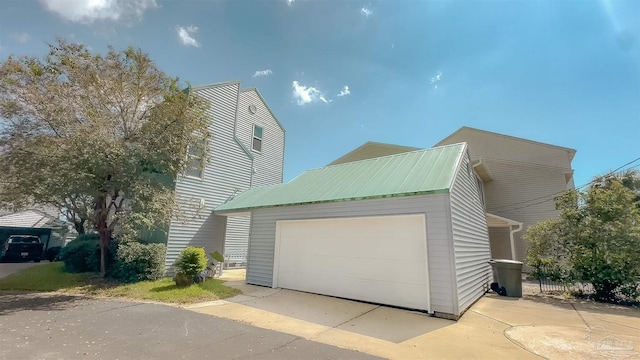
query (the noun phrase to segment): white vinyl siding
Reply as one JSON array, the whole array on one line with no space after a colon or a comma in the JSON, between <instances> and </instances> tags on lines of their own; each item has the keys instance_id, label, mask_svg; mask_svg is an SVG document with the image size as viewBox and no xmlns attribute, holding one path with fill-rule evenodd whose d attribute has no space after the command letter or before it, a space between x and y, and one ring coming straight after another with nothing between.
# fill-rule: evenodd
<instances>
[{"instance_id":1,"label":"white vinyl siding","mask_svg":"<svg viewBox=\"0 0 640 360\"><path fill-rule=\"evenodd\" d=\"M455 180L450 192L451 212L451 218L455 263L457 298L457 307L455 315L459 315L475 302L486 290L489 282L490 268L488 264L491 256L488 231L484 208L482 204L480 192L475 175L471 169L469 156L465 154L461 161Z\"/></svg>"},{"instance_id":2,"label":"white vinyl siding","mask_svg":"<svg viewBox=\"0 0 640 360\"><path fill-rule=\"evenodd\" d=\"M258 126L262 128L260 152L251 152L254 158L253 163L253 175L251 187L270 185L282 183L283 175L283 164L285 140L285 132L255 89L247 89L240 92L238 111L237 137L244 145L248 149L252 149L254 134L254 126ZM249 110L249 105L253 105L257 108L254 115Z\"/></svg>"},{"instance_id":3,"label":"white vinyl siding","mask_svg":"<svg viewBox=\"0 0 640 360\"><path fill-rule=\"evenodd\" d=\"M172 272L172 266L179 253L187 246L205 247L206 251L223 250L223 241L220 234L221 220L212 215L212 210L223 202L238 189L241 191L249 188L251 176L251 159L233 138L236 113L236 107L239 91L239 83L228 83L199 90L195 92L210 102L210 108L207 113L210 120L209 130L212 135L208 145L210 161L205 163L203 178L199 179L186 176L178 176L175 187L176 197L181 209L180 218L171 222L168 239L166 264L170 275Z\"/></svg>"},{"instance_id":4,"label":"white vinyl siding","mask_svg":"<svg viewBox=\"0 0 640 360\"><path fill-rule=\"evenodd\" d=\"M447 194L353 201L257 209L252 211L249 256L247 271L247 283L268 286L273 286L274 253L276 230L276 222L280 220L295 220L394 215L422 214L426 216L427 239L430 285L431 306L433 311L449 314L456 313L453 306L454 282L451 265L452 260L450 230L450 225ZM381 272L395 264L380 264ZM393 248L388 250L401 253L407 249ZM332 249L339 253L342 249Z\"/></svg>"},{"instance_id":5,"label":"white vinyl siding","mask_svg":"<svg viewBox=\"0 0 640 360\"><path fill-rule=\"evenodd\" d=\"M248 241L250 221L250 216L229 216L227 222L227 228L225 244L225 253L227 254L231 253L246 252L248 247Z\"/></svg>"}]
</instances>

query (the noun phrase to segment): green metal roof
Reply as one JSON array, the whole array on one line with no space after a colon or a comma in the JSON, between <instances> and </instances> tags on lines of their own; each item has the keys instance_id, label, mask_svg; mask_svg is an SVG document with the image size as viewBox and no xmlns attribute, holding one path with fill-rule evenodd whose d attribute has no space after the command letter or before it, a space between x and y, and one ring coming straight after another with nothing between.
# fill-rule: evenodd
<instances>
[{"instance_id":1,"label":"green metal roof","mask_svg":"<svg viewBox=\"0 0 640 360\"><path fill-rule=\"evenodd\" d=\"M438 193L447 193L452 185L458 165L466 148L466 143L438 147L330 166L306 171L288 183L251 189L240 194L215 209L217 213L239 212L258 208L344 201Z\"/></svg>"}]
</instances>

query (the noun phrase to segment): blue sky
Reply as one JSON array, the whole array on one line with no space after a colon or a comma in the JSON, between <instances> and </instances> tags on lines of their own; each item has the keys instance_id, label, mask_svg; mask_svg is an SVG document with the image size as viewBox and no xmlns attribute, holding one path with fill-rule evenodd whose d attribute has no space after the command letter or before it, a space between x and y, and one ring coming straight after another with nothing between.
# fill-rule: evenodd
<instances>
[{"instance_id":1,"label":"blue sky","mask_svg":"<svg viewBox=\"0 0 640 360\"><path fill-rule=\"evenodd\" d=\"M257 87L286 129L285 182L308 168L320 167L369 140L428 148L460 127L468 126L577 149L574 162L576 186L640 156L640 1L390 1L270 0L248 1L201 0L197 1L125 0L5 0L0 3L0 60L10 55L43 55L56 36L88 45L93 51L104 52L109 44L120 50L132 44L148 53L165 73L196 85L239 79L244 87Z\"/></svg>"}]
</instances>

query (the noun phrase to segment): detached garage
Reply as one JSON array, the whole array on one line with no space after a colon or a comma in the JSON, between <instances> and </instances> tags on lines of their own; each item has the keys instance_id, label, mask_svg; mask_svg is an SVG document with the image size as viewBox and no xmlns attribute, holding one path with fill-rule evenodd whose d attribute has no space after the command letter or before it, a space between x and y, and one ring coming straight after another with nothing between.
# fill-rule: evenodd
<instances>
[{"instance_id":1,"label":"detached garage","mask_svg":"<svg viewBox=\"0 0 640 360\"><path fill-rule=\"evenodd\" d=\"M427 311L443 317L457 318L485 292L491 279L489 266L490 252L486 218L476 178L471 166L466 143L457 144L342 164L307 171L287 184L251 189L222 204L214 211L218 215L251 214L247 272L247 282L251 284L291 289Z\"/></svg>"}]
</instances>

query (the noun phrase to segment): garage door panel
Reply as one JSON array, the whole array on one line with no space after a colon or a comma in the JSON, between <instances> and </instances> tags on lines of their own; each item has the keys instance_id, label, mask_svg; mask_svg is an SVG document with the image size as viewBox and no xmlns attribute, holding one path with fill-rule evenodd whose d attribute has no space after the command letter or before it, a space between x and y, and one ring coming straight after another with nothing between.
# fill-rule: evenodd
<instances>
[{"instance_id":1,"label":"garage door panel","mask_svg":"<svg viewBox=\"0 0 640 360\"><path fill-rule=\"evenodd\" d=\"M375 259L336 257L299 256L295 262L289 262L280 266L280 272L299 272L305 269L314 269L311 273L324 274L334 276L346 275L344 269L349 269L348 277L367 279L374 278L380 281L386 281L411 284L423 284L426 280L426 275L424 269L424 261L407 261L401 264ZM415 271L407 271L407 269L423 269L419 272ZM282 282L278 283L282 288Z\"/></svg>"},{"instance_id":2,"label":"garage door panel","mask_svg":"<svg viewBox=\"0 0 640 360\"><path fill-rule=\"evenodd\" d=\"M319 275L316 273L296 272L290 274L286 282L279 287L297 290L371 302L418 309L426 309L427 302L425 288L420 284L415 284L411 285L404 283L400 283L393 281L381 281L378 279L368 279L343 276L338 274L330 275ZM313 282L306 281L309 276L314 276Z\"/></svg>"},{"instance_id":3,"label":"garage door panel","mask_svg":"<svg viewBox=\"0 0 640 360\"><path fill-rule=\"evenodd\" d=\"M274 272L274 282L279 287L318 293L341 297L420 309L427 309L428 299L428 288L426 256L426 236L425 219L423 215L366 218L332 219L292 221L282 221L278 223L277 240L277 256Z\"/></svg>"}]
</instances>

